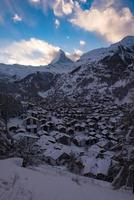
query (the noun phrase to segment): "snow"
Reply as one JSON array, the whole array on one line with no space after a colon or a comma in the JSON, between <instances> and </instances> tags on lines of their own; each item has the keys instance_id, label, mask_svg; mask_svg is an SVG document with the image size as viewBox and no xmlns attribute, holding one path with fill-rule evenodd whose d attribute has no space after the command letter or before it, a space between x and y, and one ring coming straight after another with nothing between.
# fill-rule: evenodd
<instances>
[{"instance_id":1,"label":"snow","mask_svg":"<svg viewBox=\"0 0 134 200\"><path fill-rule=\"evenodd\" d=\"M118 191L112 190L111 186L108 183L78 176L67 172L65 169L60 169L49 167L51 166L44 165L37 167L27 169L21 167L22 159L14 158L15 159L0 160L0 199L3 200L61 200L98 200L96 199L103 200L133 200L133 194L125 191Z\"/></svg>"},{"instance_id":2,"label":"snow","mask_svg":"<svg viewBox=\"0 0 134 200\"><path fill-rule=\"evenodd\" d=\"M42 135L38 141L37 143L40 147L42 149L48 149L48 145L52 146L51 142L55 142L55 139L53 137L45 135Z\"/></svg>"},{"instance_id":3,"label":"snow","mask_svg":"<svg viewBox=\"0 0 134 200\"><path fill-rule=\"evenodd\" d=\"M128 82L125 80L118 80L113 86L112 84L112 88L125 87L126 86Z\"/></svg>"},{"instance_id":4,"label":"snow","mask_svg":"<svg viewBox=\"0 0 134 200\"><path fill-rule=\"evenodd\" d=\"M82 62L86 63L87 61L90 62L88 61L93 62L99 62L97 61L101 60L107 56L112 56L118 49L120 45L121 47L121 45L126 47L130 47L134 46L134 36L127 36L129 37L125 37L124 39L117 43L111 45L110 47L97 49L93 50L82 55L79 61L78 60L78 64L80 63L84 63Z\"/></svg>"},{"instance_id":5,"label":"snow","mask_svg":"<svg viewBox=\"0 0 134 200\"><path fill-rule=\"evenodd\" d=\"M101 49L96 49L82 55L80 59L80 61L85 61L83 60L87 61L88 60L89 61L96 62L102 59L108 55L109 55L109 56L113 54L113 52L109 52L108 49L109 48L99 48Z\"/></svg>"},{"instance_id":6,"label":"snow","mask_svg":"<svg viewBox=\"0 0 134 200\"><path fill-rule=\"evenodd\" d=\"M122 45L127 47L131 47L134 46L134 36L128 36L124 38L119 42L115 44L111 45L112 46Z\"/></svg>"},{"instance_id":7,"label":"snow","mask_svg":"<svg viewBox=\"0 0 134 200\"><path fill-rule=\"evenodd\" d=\"M42 97L43 98L47 97L51 90L46 90L48 91L42 92L43 91L38 92L38 95Z\"/></svg>"},{"instance_id":8,"label":"snow","mask_svg":"<svg viewBox=\"0 0 134 200\"><path fill-rule=\"evenodd\" d=\"M100 174L105 175L107 176L111 162L111 159L107 157L103 158L104 159L99 158L97 159L93 157L89 158L91 157L82 157L83 162L84 166L83 174L86 174L91 173L95 175L96 175Z\"/></svg>"},{"instance_id":9,"label":"snow","mask_svg":"<svg viewBox=\"0 0 134 200\"><path fill-rule=\"evenodd\" d=\"M47 157L49 157L56 161L59 157L65 153L66 154L68 154L68 152L64 150L63 152L63 149L61 150L47 149L49 150L45 151L44 155Z\"/></svg>"}]
</instances>

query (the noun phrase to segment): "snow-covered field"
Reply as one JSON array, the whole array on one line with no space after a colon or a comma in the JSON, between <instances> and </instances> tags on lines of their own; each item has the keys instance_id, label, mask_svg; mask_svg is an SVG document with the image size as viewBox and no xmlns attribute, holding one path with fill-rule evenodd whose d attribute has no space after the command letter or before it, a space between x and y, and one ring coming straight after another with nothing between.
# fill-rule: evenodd
<instances>
[{"instance_id":1,"label":"snow-covered field","mask_svg":"<svg viewBox=\"0 0 134 200\"><path fill-rule=\"evenodd\" d=\"M133 194L122 190L120 191L115 191L111 189L109 184L104 182L82 177L72 174L68 172L64 169L60 169L52 167L47 165L43 165L39 167L30 168L28 169L21 167L22 159L14 158L0 161L0 200L133 200L134 198Z\"/></svg>"}]
</instances>

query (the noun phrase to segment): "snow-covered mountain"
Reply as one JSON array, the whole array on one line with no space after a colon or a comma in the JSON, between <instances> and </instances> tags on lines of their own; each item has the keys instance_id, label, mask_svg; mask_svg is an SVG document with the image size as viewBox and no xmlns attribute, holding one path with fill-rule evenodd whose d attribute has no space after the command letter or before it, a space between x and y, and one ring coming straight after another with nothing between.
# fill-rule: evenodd
<instances>
[{"instance_id":1,"label":"snow-covered mountain","mask_svg":"<svg viewBox=\"0 0 134 200\"><path fill-rule=\"evenodd\" d=\"M54 59L52 61L46 68L46 70L49 72L58 73L62 74L60 73L67 73L75 68L75 64L72 60L68 58L64 52L63 50L62 52L61 48L58 53Z\"/></svg>"},{"instance_id":2,"label":"snow-covered mountain","mask_svg":"<svg viewBox=\"0 0 134 200\"><path fill-rule=\"evenodd\" d=\"M133 56L134 50L134 36L129 36L127 37L126 37L119 42L111 45L110 47L97 49L93 50L82 55L78 62L78 63L82 63L82 62L86 63L93 62L97 62L103 59L108 56L112 56L117 53L119 53L122 57L124 52L124 55L127 51L127 55L132 56L134 59L134 54Z\"/></svg>"},{"instance_id":3,"label":"snow-covered mountain","mask_svg":"<svg viewBox=\"0 0 134 200\"><path fill-rule=\"evenodd\" d=\"M49 65L36 67L34 66L25 66L16 64L12 65L0 64L0 78L9 78L11 80L15 80L22 79L31 74L39 72L46 72L59 73L59 74L63 73L67 73L73 69L74 69L75 65L68 57L66 57L65 53L61 50L60 49L58 53L52 62Z\"/></svg>"},{"instance_id":4,"label":"snow-covered mountain","mask_svg":"<svg viewBox=\"0 0 134 200\"><path fill-rule=\"evenodd\" d=\"M51 65L63 65L64 68L64 64L65 65L73 64L73 61L66 56L64 52L63 50L62 52L61 48L58 53L51 63Z\"/></svg>"},{"instance_id":5,"label":"snow-covered mountain","mask_svg":"<svg viewBox=\"0 0 134 200\"><path fill-rule=\"evenodd\" d=\"M83 55L77 63L77 67L70 73L63 76L60 79L57 84L57 88L59 88L59 93L63 92L66 97L66 95L72 99L74 98L78 100L78 98L89 101L92 98L97 95L101 97L108 95L112 97L116 103L125 103L130 101L134 87L134 36L130 36L125 38L121 41L106 48L99 49L91 51Z\"/></svg>"},{"instance_id":6,"label":"snow-covered mountain","mask_svg":"<svg viewBox=\"0 0 134 200\"><path fill-rule=\"evenodd\" d=\"M10 66L2 64L0 66L0 73L1 79L5 78L9 81L16 85L12 87L10 83L10 88L18 88L17 91L20 90L25 92L26 95L33 92L37 94L42 93L44 97L53 96L56 92L59 99L59 94L62 94L61 97L66 97L71 99L88 101L95 97L98 98L98 95L101 99L105 96L109 96L117 103L125 103L131 100L134 88L134 36L128 36L119 42L110 46L110 47L98 49L88 52L81 56L80 60L74 63L69 59L61 49L55 59L48 66L40 67L23 66L15 65L10 65Z\"/></svg>"}]
</instances>

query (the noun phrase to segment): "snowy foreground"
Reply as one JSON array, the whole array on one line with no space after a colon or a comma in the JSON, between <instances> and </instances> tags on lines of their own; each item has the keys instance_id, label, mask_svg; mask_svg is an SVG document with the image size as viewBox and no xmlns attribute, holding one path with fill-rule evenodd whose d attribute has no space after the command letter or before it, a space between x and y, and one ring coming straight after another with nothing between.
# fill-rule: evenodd
<instances>
[{"instance_id":1,"label":"snowy foreground","mask_svg":"<svg viewBox=\"0 0 134 200\"><path fill-rule=\"evenodd\" d=\"M125 191L115 191L110 188L109 184L101 181L96 181L91 179L78 176L72 174L65 171L65 169L60 169L45 165L38 167L26 169L21 167L22 160L17 158L13 158L15 159L0 160L0 200L133 200L134 198L133 194Z\"/></svg>"}]
</instances>

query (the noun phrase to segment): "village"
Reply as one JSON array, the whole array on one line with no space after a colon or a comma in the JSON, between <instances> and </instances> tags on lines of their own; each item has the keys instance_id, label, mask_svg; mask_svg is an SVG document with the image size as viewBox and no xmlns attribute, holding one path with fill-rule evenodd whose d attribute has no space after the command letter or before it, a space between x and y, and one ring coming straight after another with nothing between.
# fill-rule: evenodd
<instances>
[{"instance_id":1,"label":"village","mask_svg":"<svg viewBox=\"0 0 134 200\"><path fill-rule=\"evenodd\" d=\"M37 158L40 154L39 162L43 162L53 166L65 167L72 172L84 176L92 177L112 182L115 172L110 170L116 166L118 172L118 159L116 159L122 151L120 144L123 139L120 128L121 119L123 118L126 107L126 105L121 106L115 105L108 97L105 100L95 101L95 99L89 104L86 103L82 105L76 104L69 104L52 105L41 103L40 106L32 102L32 103L23 102L24 112L18 117L11 118L8 123L8 131L13 140L14 147L20 149L15 152L19 152L17 156L22 156L24 159L24 166L31 164L29 158ZM10 153L12 157L12 152L10 149Z\"/></svg>"}]
</instances>

